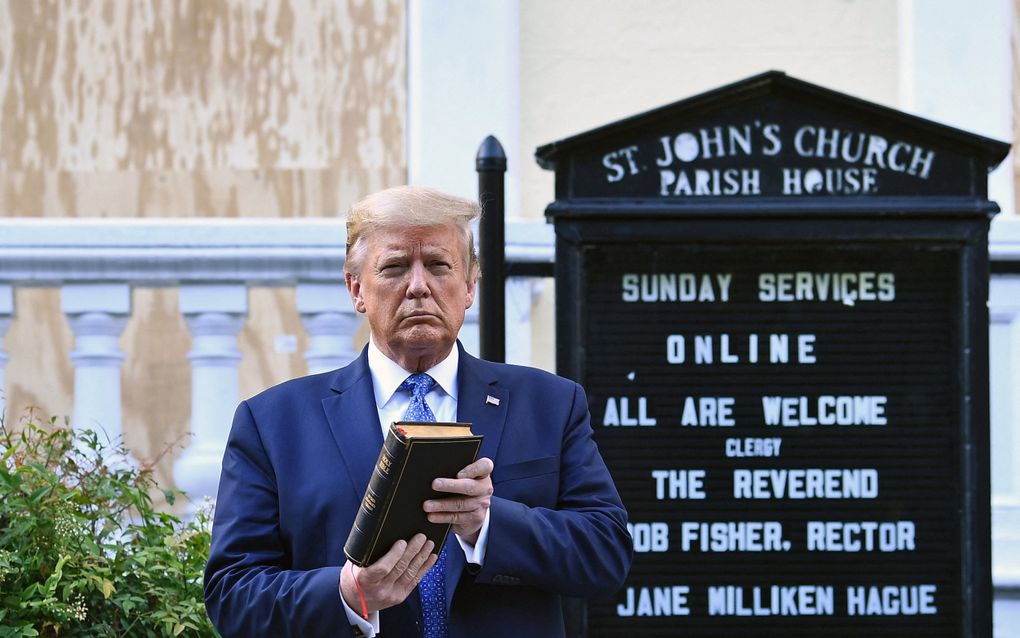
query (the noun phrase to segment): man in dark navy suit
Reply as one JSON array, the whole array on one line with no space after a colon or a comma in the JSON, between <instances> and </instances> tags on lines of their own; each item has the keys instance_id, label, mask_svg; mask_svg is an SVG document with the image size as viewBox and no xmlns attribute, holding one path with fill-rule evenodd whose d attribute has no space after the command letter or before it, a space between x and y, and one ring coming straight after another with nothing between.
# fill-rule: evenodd
<instances>
[{"instance_id":1,"label":"man in dark navy suit","mask_svg":"<svg viewBox=\"0 0 1020 638\"><path fill-rule=\"evenodd\" d=\"M585 394L576 383L535 369L487 362L469 356L456 340L467 308L473 303L479 270L469 224L479 215L476 203L425 188L397 187L370 196L353 206L348 217L346 284L356 310L367 316L372 338L360 357L344 369L285 382L239 405L225 452L205 586L207 610L224 638L264 636L363 636L446 638L565 635L560 596L608 596L620 589L633 557L624 508L592 437ZM385 425L410 415L422 420L470 422L484 438L479 459L452 477L437 477L432 487L450 496L422 504L432 522L450 522L454 533L439 556L421 534L398 542L374 564L359 569L346 561L342 550L382 444Z\"/></svg>"}]
</instances>

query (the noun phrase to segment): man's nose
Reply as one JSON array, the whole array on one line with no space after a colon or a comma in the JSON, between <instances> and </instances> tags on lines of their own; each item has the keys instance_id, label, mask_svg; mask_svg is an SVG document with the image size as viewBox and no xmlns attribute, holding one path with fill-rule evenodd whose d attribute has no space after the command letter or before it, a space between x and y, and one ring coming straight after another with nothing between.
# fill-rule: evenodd
<instances>
[{"instance_id":1,"label":"man's nose","mask_svg":"<svg viewBox=\"0 0 1020 638\"><path fill-rule=\"evenodd\" d=\"M407 296L411 298L426 297L430 295L430 291L427 278L427 271L422 262L415 262L410 269L410 279L408 283Z\"/></svg>"}]
</instances>

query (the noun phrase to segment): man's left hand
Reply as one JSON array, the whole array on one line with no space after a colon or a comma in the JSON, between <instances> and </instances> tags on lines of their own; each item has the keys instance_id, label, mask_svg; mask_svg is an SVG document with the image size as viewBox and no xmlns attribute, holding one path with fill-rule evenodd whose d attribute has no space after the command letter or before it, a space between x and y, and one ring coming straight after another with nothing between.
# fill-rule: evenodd
<instances>
[{"instance_id":1,"label":"man's left hand","mask_svg":"<svg viewBox=\"0 0 1020 638\"><path fill-rule=\"evenodd\" d=\"M494 465L490 459L483 457L462 469L455 479L438 478L433 481L432 486L436 491L446 492L457 495L439 499L426 501L423 506L428 515L428 521L436 523L451 523L454 533L470 544L475 543L490 505L490 501L493 491L491 475Z\"/></svg>"}]
</instances>

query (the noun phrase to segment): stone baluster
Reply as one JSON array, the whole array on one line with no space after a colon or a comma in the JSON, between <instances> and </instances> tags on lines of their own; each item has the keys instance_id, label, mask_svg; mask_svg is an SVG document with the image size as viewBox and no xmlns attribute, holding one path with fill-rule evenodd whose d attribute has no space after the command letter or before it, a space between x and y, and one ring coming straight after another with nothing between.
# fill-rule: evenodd
<instances>
[{"instance_id":1,"label":"stone baluster","mask_svg":"<svg viewBox=\"0 0 1020 638\"><path fill-rule=\"evenodd\" d=\"M4 337L14 315L14 298L12 286L8 285L0 284L0 417L6 422L7 416L5 411L6 401L6 392L4 378L4 370L9 357L3 347Z\"/></svg>"},{"instance_id":2,"label":"stone baluster","mask_svg":"<svg viewBox=\"0 0 1020 638\"><path fill-rule=\"evenodd\" d=\"M309 340L308 347L304 355L311 374L329 371L347 364L357 356L357 352L353 349L352 342L360 320L342 283L307 283L296 285L296 304Z\"/></svg>"},{"instance_id":3,"label":"stone baluster","mask_svg":"<svg viewBox=\"0 0 1020 638\"><path fill-rule=\"evenodd\" d=\"M247 287L242 284L200 284L180 286L180 307L192 337L192 348L188 356L192 369L191 436L188 446L175 463L175 484L187 492L192 502L197 504L204 496L215 497L218 484L222 457L239 396L238 366L242 357L237 347L237 338L247 314Z\"/></svg>"},{"instance_id":4,"label":"stone baluster","mask_svg":"<svg viewBox=\"0 0 1020 638\"><path fill-rule=\"evenodd\" d=\"M122 444L121 379L121 367L124 357L119 340L131 311L131 290L129 284L66 284L61 290L61 305L75 337L75 347L70 356L74 369L74 394L72 424L76 430L91 429L104 432L111 442Z\"/></svg>"}]
</instances>

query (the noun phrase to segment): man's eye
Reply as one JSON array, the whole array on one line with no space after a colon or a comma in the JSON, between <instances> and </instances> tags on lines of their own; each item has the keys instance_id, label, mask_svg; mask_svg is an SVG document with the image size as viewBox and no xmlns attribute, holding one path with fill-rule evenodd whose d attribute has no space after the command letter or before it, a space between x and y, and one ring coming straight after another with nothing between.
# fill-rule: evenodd
<instances>
[{"instance_id":1,"label":"man's eye","mask_svg":"<svg viewBox=\"0 0 1020 638\"><path fill-rule=\"evenodd\" d=\"M433 272L440 273L449 271L453 266L447 262L434 262L428 266Z\"/></svg>"}]
</instances>

